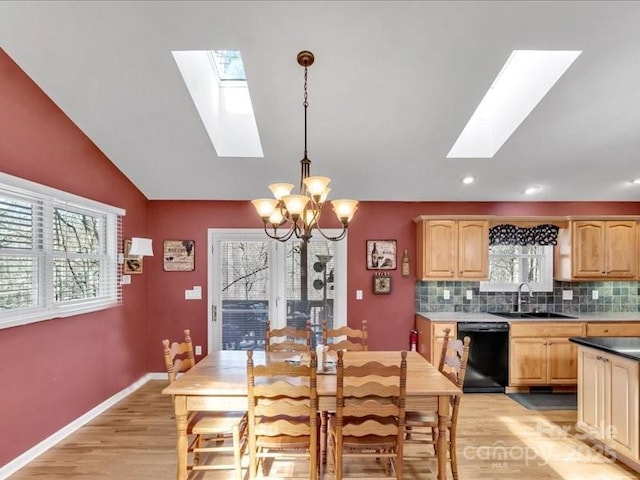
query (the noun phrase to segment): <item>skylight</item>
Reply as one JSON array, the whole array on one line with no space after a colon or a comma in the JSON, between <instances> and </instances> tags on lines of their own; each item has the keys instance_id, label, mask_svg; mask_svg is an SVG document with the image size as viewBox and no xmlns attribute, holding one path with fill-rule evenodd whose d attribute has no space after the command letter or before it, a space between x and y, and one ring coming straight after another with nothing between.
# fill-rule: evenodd
<instances>
[{"instance_id":1,"label":"skylight","mask_svg":"<svg viewBox=\"0 0 640 480\"><path fill-rule=\"evenodd\" d=\"M212 51L172 51L172 54L216 152L219 157L264 157L263 153L240 52L233 50L214 50Z\"/></svg>"},{"instance_id":2,"label":"skylight","mask_svg":"<svg viewBox=\"0 0 640 480\"><path fill-rule=\"evenodd\" d=\"M246 77L240 52L233 50L215 50L210 52L219 78L222 81L246 81Z\"/></svg>"},{"instance_id":3,"label":"skylight","mask_svg":"<svg viewBox=\"0 0 640 480\"><path fill-rule=\"evenodd\" d=\"M492 84L448 154L446 158L492 158L512 134L580 54L582 51L556 51L514 50Z\"/></svg>"}]
</instances>

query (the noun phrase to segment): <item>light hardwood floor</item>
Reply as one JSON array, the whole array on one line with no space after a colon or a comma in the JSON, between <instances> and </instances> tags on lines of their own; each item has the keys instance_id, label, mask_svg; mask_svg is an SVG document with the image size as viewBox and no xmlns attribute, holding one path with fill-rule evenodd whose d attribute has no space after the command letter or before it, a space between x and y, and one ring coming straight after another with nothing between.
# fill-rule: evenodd
<instances>
[{"instance_id":1,"label":"light hardwood floor","mask_svg":"<svg viewBox=\"0 0 640 480\"><path fill-rule=\"evenodd\" d=\"M460 480L516 479L529 480L552 479L601 480L638 479L640 475L620 463L610 461L576 433L573 427L576 417L576 411L539 412L529 411L502 394L466 394L463 398L459 422L458 445ZM152 380L134 393L36 459L12 476L10 480L38 479L135 480L170 480L175 478L176 465L174 424L170 399L160 393L166 382ZM410 446L405 461L405 479L435 479L435 461L410 457L417 451ZM302 476L308 470L305 461L272 466L271 478L283 478L290 475ZM366 465L349 465L348 472L364 478L373 475ZM208 472L197 477L204 480L232 478L224 472ZM328 474L323 474L323 480L333 478Z\"/></svg>"}]
</instances>

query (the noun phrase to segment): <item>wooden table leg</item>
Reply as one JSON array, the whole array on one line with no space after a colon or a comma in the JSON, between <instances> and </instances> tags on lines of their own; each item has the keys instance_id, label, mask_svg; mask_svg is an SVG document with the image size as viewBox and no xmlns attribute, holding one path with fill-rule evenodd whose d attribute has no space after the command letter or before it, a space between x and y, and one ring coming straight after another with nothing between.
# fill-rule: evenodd
<instances>
[{"instance_id":1,"label":"wooden table leg","mask_svg":"<svg viewBox=\"0 0 640 480\"><path fill-rule=\"evenodd\" d=\"M186 396L175 396L174 400L175 416L177 432L177 449L178 457L177 480L187 480L187 467L188 445L187 429L188 423L187 419L188 415L186 403Z\"/></svg>"},{"instance_id":2,"label":"wooden table leg","mask_svg":"<svg viewBox=\"0 0 640 480\"><path fill-rule=\"evenodd\" d=\"M437 480L446 480L447 446L447 423L449 415L449 396L438 396L438 434L439 432L437 443L437 463L438 469Z\"/></svg>"}]
</instances>

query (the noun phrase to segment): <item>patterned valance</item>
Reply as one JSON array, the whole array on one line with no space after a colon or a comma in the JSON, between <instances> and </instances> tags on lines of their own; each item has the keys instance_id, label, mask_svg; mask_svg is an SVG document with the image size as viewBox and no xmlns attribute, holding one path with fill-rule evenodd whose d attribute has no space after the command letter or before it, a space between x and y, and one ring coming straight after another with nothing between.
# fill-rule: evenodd
<instances>
[{"instance_id":1,"label":"patterned valance","mask_svg":"<svg viewBox=\"0 0 640 480\"><path fill-rule=\"evenodd\" d=\"M529 228L524 228L509 224L498 225L489 229L489 245L557 245L557 238L560 227L550 224L544 224Z\"/></svg>"}]
</instances>

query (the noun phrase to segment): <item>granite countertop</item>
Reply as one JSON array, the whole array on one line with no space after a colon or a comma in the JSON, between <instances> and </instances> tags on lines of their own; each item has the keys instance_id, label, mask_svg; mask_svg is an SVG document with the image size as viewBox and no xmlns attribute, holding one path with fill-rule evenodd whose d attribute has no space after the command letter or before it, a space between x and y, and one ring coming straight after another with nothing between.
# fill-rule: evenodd
<instances>
[{"instance_id":1,"label":"granite countertop","mask_svg":"<svg viewBox=\"0 0 640 480\"><path fill-rule=\"evenodd\" d=\"M640 361L640 337L570 337L569 340L577 344L589 347L613 354L628 358L633 360Z\"/></svg>"},{"instance_id":2,"label":"granite countertop","mask_svg":"<svg viewBox=\"0 0 640 480\"><path fill-rule=\"evenodd\" d=\"M538 321L545 322L561 322L584 321L591 322L640 321L640 312L579 313L569 312L565 314L573 318L508 318L486 313L446 312L415 312L419 315L427 318L435 322L450 322L454 321L469 322L506 322L510 323L527 321L526 322Z\"/></svg>"}]
</instances>

